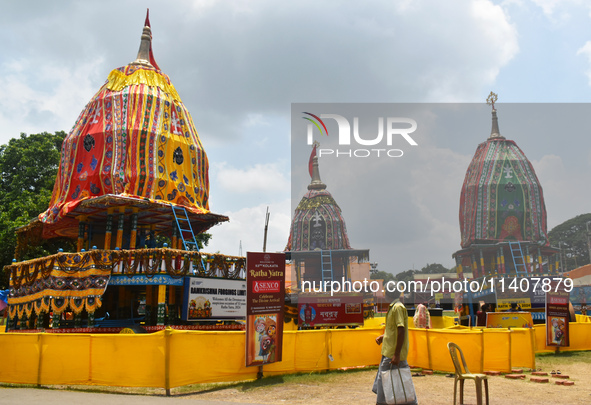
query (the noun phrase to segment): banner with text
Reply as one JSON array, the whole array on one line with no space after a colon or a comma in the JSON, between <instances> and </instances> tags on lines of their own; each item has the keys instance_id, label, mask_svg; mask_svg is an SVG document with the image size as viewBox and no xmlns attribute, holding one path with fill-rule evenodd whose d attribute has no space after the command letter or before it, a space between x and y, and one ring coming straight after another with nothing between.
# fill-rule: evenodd
<instances>
[{"instance_id":1,"label":"banner with text","mask_svg":"<svg viewBox=\"0 0 591 405\"><path fill-rule=\"evenodd\" d=\"M300 294L298 298L298 310L300 322L303 327L328 326L363 325L364 320L363 315L363 297L361 294L349 293L325 294L312 293L308 294Z\"/></svg>"},{"instance_id":2,"label":"banner with text","mask_svg":"<svg viewBox=\"0 0 591 405\"><path fill-rule=\"evenodd\" d=\"M248 252L246 264L247 272L246 282L247 286L246 357L246 366L258 366L282 360L283 322L283 316L285 297L285 253L270 253Z\"/></svg>"},{"instance_id":3,"label":"banner with text","mask_svg":"<svg viewBox=\"0 0 591 405\"><path fill-rule=\"evenodd\" d=\"M533 321L531 313L523 311L525 312L486 312L486 328L533 328Z\"/></svg>"},{"instance_id":4,"label":"banner with text","mask_svg":"<svg viewBox=\"0 0 591 405\"><path fill-rule=\"evenodd\" d=\"M565 347L570 346L569 337L569 321L570 317L569 310L569 305L570 293L561 288L553 286L551 291L546 292L546 346Z\"/></svg>"},{"instance_id":5,"label":"banner with text","mask_svg":"<svg viewBox=\"0 0 591 405\"><path fill-rule=\"evenodd\" d=\"M193 321L207 319L244 319L246 315L246 280L234 280L210 278L190 277L185 277L185 288L182 318L187 321Z\"/></svg>"}]
</instances>

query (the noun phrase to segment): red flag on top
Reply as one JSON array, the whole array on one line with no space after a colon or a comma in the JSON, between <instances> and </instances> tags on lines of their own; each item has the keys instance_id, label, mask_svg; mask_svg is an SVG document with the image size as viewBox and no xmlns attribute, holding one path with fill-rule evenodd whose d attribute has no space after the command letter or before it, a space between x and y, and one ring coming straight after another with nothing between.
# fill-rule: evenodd
<instances>
[{"instance_id":1,"label":"red flag on top","mask_svg":"<svg viewBox=\"0 0 591 405\"><path fill-rule=\"evenodd\" d=\"M149 54L150 64L156 68L157 70L161 70L160 69L155 60L153 54L152 47L152 43L150 40L150 45ZM147 13L145 22L144 26L151 27L149 20L149 9L147 9Z\"/></svg>"},{"instance_id":2,"label":"red flag on top","mask_svg":"<svg viewBox=\"0 0 591 405\"><path fill-rule=\"evenodd\" d=\"M314 144L314 146L310 156L309 163L309 172L311 179L313 176L313 160L316 155L316 152L317 144Z\"/></svg>"}]
</instances>

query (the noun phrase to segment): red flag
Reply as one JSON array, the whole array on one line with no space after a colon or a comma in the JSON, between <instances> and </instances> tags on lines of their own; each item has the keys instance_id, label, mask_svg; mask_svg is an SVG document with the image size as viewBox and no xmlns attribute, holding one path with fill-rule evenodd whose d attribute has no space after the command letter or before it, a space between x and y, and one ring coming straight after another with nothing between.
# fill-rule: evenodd
<instances>
[{"instance_id":1,"label":"red flag","mask_svg":"<svg viewBox=\"0 0 591 405\"><path fill-rule=\"evenodd\" d=\"M157 70L161 70L160 69L155 60L153 55L152 46L152 41L150 41L150 45L149 54L150 64L156 68ZM148 8L144 26L151 27L149 20L149 10Z\"/></svg>"},{"instance_id":2,"label":"red flag","mask_svg":"<svg viewBox=\"0 0 591 405\"><path fill-rule=\"evenodd\" d=\"M311 153L309 161L309 172L311 179L313 176L313 160L316 155L316 149L317 145L315 144Z\"/></svg>"}]
</instances>

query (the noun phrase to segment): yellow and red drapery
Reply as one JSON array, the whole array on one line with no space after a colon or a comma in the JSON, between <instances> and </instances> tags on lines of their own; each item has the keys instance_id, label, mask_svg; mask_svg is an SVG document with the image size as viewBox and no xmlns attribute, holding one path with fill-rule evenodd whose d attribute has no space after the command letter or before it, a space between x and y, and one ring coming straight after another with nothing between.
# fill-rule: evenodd
<instances>
[{"instance_id":1,"label":"yellow and red drapery","mask_svg":"<svg viewBox=\"0 0 591 405\"><path fill-rule=\"evenodd\" d=\"M62 146L60 165L49 209L38 217L43 223L52 224L52 229L59 235L59 224L71 227L65 217L74 210L82 201L105 195L118 195L144 198L181 205L198 214L209 213L208 198L209 189L208 160L190 116L168 76L151 66L131 64L111 71L107 81L85 107Z\"/></svg>"},{"instance_id":2,"label":"yellow and red drapery","mask_svg":"<svg viewBox=\"0 0 591 405\"><path fill-rule=\"evenodd\" d=\"M95 251L78 254L69 254L61 253L45 258L23 262L5 267L11 272L10 283L10 294L8 300L10 317L30 317L34 310L36 314L52 312L60 314L69 307L73 312L78 314L85 309L89 312L94 312L101 304L101 298L108 284L112 268L115 263L110 253Z\"/></svg>"}]
</instances>

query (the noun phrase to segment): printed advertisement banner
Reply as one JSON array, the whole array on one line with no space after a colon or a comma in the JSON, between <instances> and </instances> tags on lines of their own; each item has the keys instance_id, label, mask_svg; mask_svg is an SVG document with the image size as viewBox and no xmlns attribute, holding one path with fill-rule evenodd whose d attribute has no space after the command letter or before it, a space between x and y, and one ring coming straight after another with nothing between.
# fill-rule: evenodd
<instances>
[{"instance_id":1,"label":"printed advertisement banner","mask_svg":"<svg viewBox=\"0 0 591 405\"><path fill-rule=\"evenodd\" d=\"M510 309L510 303L517 303L522 309L543 308L545 304L545 295L544 286L550 283L556 282L556 278L541 276L539 277L505 277L496 279L494 289L496 296L496 300L497 310L502 311Z\"/></svg>"},{"instance_id":2,"label":"printed advertisement banner","mask_svg":"<svg viewBox=\"0 0 591 405\"><path fill-rule=\"evenodd\" d=\"M303 327L326 326L353 325L363 325L364 320L363 315L363 296L360 294L348 294L344 293L335 295L325 294L300 294L298 298L298 310L300 322Z\"/></svg>"},{"instance_id":3,"label":"printed advertisement banner","mask_svg":"<svg viewBox=\"0 0 591 405\"><path fill-rule=\"evenodd\" d=\"M546 292L546 346L565 347L570 346L569 337L569 321L570 317L569 310L569 305L570 293L561 288L556 288L553 284L551 291Z\"/></svg>"},{"instance_id":4,"label":"printed advertisement banner","mask_svg":"<svg viewBox=\"0 0 591 405\"><path fill-rule=\"evenodd\" d=\"M190 277L185 277L185 291L182 318L187 321L192 321L206 319L244 319L246 315L246 280L234 280L210 278Z\"/></svg>"},{"instance_id":5,"label":"printed advertisement banner","mask_svg":"<svg viewBox=\"0 0 591 405\"><path fill-rule=\"evenodd\" d=\"M285 299L285 253L271 253L247 252L247 260L246 265L247 273L246 282L247 286L246 354L246 366L259 366L282 360L283 321L283 315Z\"/></svg>"},{"instance_id":6,"label":"printed advertisement banner","mask_svg":"<svg viewBox=\"0 0 591 405\"><path fill-rule=\"evenodd\" d=\"M533 323L532 316L530 312L487 312L486 324L487 328L533 328Z\"/></svg>"},{"instance_id":7,"label":"printed advertisement banner","mask_svg":"<svg viewBox=\"0 0 591 405\"><path fill-rule=\"evenodd\" d=\"M591 286L578 286L574 287L570 295L573 305L575 311L580 311L582 315L586 315L588 311L588 303L591 303Z\"/></svg>"}]
</instances>

